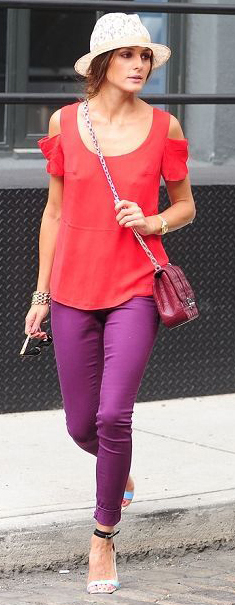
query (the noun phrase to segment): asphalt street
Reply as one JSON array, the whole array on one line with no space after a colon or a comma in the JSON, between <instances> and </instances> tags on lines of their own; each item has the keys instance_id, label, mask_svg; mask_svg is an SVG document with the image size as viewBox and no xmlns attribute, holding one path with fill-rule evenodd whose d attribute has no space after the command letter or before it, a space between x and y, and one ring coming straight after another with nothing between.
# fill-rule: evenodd
<instances>
[{"instance_id":1,"label":"asphalt street","mask_svg":"<svg viewBox=\"0 0 235 605\"><path fill-rule=\"evenodd\" d=\"M88 568L86 564L74 570L68 565L53 571L26 573L11 573L7 578L5 574L1 579L0 605L75 605L83 603L102 604L109 602L113 605L140 605L146 603L160 605L166 604L171 605L235 605L235 549L224 547L217 549L206 548L201 552L191 552L185 555L166 558L147 557L142 560L136 558L117 561L117 567L121 588L112 594L102 595L89 595L86 591L87 572Z\"/></svg>"}]
</instances>

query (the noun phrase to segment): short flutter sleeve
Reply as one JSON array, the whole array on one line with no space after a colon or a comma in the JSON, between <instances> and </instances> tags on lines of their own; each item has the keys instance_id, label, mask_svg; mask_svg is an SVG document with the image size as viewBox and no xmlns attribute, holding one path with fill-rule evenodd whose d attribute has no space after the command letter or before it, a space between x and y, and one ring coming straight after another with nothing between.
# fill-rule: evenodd
<instances>
[{"instance_id":1,"label":"short flutter sleeve","mask_svg":"<svg viewBox=\"0 0 235 605\"><path fill-rule=\"evenodd\" d=\"M186 164L188 157L188 139L174 139L166 138L161 167L161 173L165 181L175 181L184 179L188 172L187 164Z\"/></svg>"},{"instance_id":2,"label":"short flutter sleeve","mask_svg":"<svg viewBox=\"0 0 235 605\"><path fill-rule=\"evenodd\" d=\"M53 175L58 176L63 176L64 172L64 159L63 150L61 144L61 136L62 135L58 134L52 137L46 136L38 140L37 143L41 150L45 158L48 160L46 168L47 172Z\"/></svg>"}]
</instances>

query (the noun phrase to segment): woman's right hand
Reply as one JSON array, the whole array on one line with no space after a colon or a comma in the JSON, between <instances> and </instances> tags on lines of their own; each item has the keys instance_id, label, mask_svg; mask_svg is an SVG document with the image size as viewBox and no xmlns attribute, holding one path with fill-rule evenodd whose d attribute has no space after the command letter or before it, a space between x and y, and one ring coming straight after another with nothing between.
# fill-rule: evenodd
<instances>
[{"instance_id":1,"label":"woman's right hand","mask_svg":"<svg viewBox=\"0 0 235 605\"><path fill-rule=\"evenodd\" d=\"M25 321L25 333L26 335L30 334L34 338L41 338L46 335L46 332L41 330L41 323L46 316L49 312L49 303L43 304L33 304L30 308L26 316Z\"/></svg>"}]
</instances>

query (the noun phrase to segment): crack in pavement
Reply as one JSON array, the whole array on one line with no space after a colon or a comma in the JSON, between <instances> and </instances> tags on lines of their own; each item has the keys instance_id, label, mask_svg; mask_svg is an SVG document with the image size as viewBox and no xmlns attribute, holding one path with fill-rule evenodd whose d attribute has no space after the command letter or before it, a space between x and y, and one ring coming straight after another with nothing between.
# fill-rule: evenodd
<instances>
[{"instance_id":1,"label":"crack in pavement","mask_svg":"<svg viewBox=\"0 0 235 605\"><path fill-rule=\"evenodd\" d=\"M141 433L148 434L170 440L185 443L192 445L196 445L203 448L210 449L230 454L235 455L235 451L229 450L222 448L205 444L198 442L185 439L177 437L173 437L169 435L157 433L136 427L133 426L133 430L134 430Z\"/></svg>"}]
</instances>

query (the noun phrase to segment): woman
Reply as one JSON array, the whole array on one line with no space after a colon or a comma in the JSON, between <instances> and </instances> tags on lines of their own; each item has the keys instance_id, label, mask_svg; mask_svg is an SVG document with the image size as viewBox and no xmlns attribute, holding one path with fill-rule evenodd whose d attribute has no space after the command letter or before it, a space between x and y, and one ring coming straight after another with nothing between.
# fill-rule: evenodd
<instances>
[{"instance_id":1,"label":"woman","mask_svg":"<svg viewBox=\"0 0 235 605\"><path fill-rule=\"evenodd\" d=\"M51 298L51 321L56 359L68 431L78 446L97 457L97 503L94 517L98 523L90 542L88 592L112 592L119 587L113 539L115 526L121 519L121 509L129 505L133 497L134 483L129 474L132 454L131 423L135 398L158 331L159 317L152 293L153 267L133 234L132 226L143 236L154 255L162 265L169 261L161 241L161 234L183 227L195 218L195 207L187 172L187 143L178 120L167 112L150 106L137 97L152 71L164 64L170 56L169 48L151 42L149 33L137 15L109 12L97 21L90 39L91 52L79 59L75 65L76 72L85 76L90 118L120 199L114 207L112 195L93 145L83 114L83 102L64 106L50 117L49 134L38 143L48 161L47 170L50 174L49 195L42 219L39 242L40 265L36 291L33 295L31 307L26 317L25 333L37 338L44 336L40 324L48 313ZM171 204L161 215L157 214L158 192L161 173L165 179Z\"/></svg>"}]
</instances>

